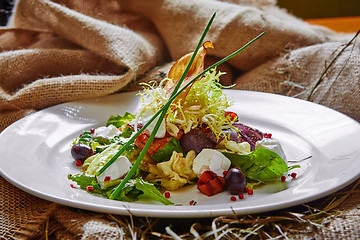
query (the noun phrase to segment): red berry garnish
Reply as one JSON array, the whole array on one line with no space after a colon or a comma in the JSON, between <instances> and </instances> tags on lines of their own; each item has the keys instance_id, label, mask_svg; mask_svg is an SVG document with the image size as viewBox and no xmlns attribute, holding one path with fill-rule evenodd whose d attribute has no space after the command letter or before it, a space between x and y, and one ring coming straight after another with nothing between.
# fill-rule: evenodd
<instances>
[{"instance_id":1,"label":"red berry garnish","mask_svg":"<svg viewBox=\"0 0 360 240\"><path fill-rule=\"evenodd\" d=\"M77 188L72 184L70 184L71 188Z\"/></svg>"},{"instance_id":2,"label":"red berry garnish","mask_svg":"<svg viewBox=\"0 0 360 240\"><path fill-rule=\"evenodd\" d=\"M90 185L86 187L86 190L90 192L93 191L94 187Z\"/></svg>"},{"instance_id":3,"label":"red berry garnish","mask_svg":"<svg viewBox=\"0 0 360 240\"><path fill-rule=\"evenodd\" d=\"M192 206L197 204L198 203L194 200L191 200L189 203L189 205L193 205Z\"/></svg>"},{"instance_id":4,"label":"red berry garnish","mask_svg":"<svg viewBox=\"0 0 360 240\"><path fill-rule=\"evenodd\" d=\"M164 195L166 198L170 198L170 192L165 192Z\"/></svg>"},{"instance_id":5,"label":"red berry garnish","mask_svg":"<svg viewBox=\"0 0 360 240\"><path fill-rule=\"evenodd\" d=\"M232 201L236 201L236 197L235 196L231 196L230 199Z\"/></svg>"},{"instance_id":6,"label":"red berry garnish","mask_svg":"<svg viewBox=\"0 0 360 240\"><path fill-rule=\"evenodd\" d=\"M249 188L245 187L244 191L246 194L247 192L248 194Z\"/></svg>"},{"instance_id":7,"label":"red berry garnish","mask_svg":"<svg viewBox=\"0 0 360 240\"><path fill-rule=\"evenodd\" d=\"M244 195L241 193L238 195L239 199L244 199Z\"/></svg>"},{"instance_id":8,"label":"red berry garnish","mask_svg":"<svg viewBox=\"0 0 360 240\"><path fill-rule=\"evenodd\" d=\"M272 134L270 133L264 133L263 137L264 135L264 138L271 138L272 136Z\"/></svg>"},{"instance_id":9,"label":"red berry garnish","mask_svg":"<svg viewBox=\"0 0 360 240\"><path fill-rule=\"evenodd\" d=\"M104 181L110 181L111 179L111 177L110 176L106 176L104 179Z\"/></svg>"},{"instance_id":10,"label":"red berry garnish","mask_svg":"<svg viewBox=\"0 0 360 240\"><path fill-rule=\"evenodd\" d=\"M253 195L253 190L248 190L248 194L251 195Z\"/></svg>"},{"instance_id":11,"label":"red berry garnish","mask_svg":"<svg viewBox=\"0 0 360 240\"><path fill-rule=\"evenodd\" d=\"M93 129L90 129L90 133L93 134L95 133L95 129L91 128Z\"/></svg>"},{"instance_id":12,"label":"red berry garnish","mask_svg":"<svg viewBox=\"0 0 360 240\"><path fill-rule=\"evenodd\" d=\"M281 179L282 182L285 182L286 180L286 176L282 176Z\"/></svg>"},{"instance_id":13,"label":"red berry garnish","mask_svg":"<svg viewBox=\"0 0 360 240\"><path fill-rule=\"evenodd\" d=\"M291 172L291 176L294 180L295 179L297 175L294 171L292 174Z\"/></svg>"},{"instance_id":14,"label":"red berry garnish","mask_svg":"<svg viewBox=\"0 0 360 240\"><path fill-rule=\"evenodd\" d=\"M76 166L81 166L82 165L82 161L81 160L77 160L76 162Z\"/></svg>"},{"instance_id":15,"label":"red berry garnish","mask_svg":"<svg viewBox=\"0 0 360 240\"><path fill-rule=\"evenodd\" d=\"M226 171L223 171L223 176L227 176L226 175L228 171L224 170Z\"/></svg>"}]
</instances>

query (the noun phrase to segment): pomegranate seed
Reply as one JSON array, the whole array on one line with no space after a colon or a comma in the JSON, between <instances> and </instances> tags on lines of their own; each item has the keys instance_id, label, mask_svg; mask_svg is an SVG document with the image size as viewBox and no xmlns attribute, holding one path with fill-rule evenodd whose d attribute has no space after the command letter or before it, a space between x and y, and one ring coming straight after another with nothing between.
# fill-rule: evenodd
<instances>
[{"instance_id":1,"label":"pomegranate seed","mask_svg":"<svg viewBox=\"0 0 360 240\"><path fill-rule=\"evenodd\" d=\"M249 188L245 187L244 191L246 194L247 192L248 194Z\"/></svg>"},{"instance_id":2,"label":"pomegranate seed","mask_svg":"<svg viewBox=\"0 0 360 240\"><path fill-rule=\"evenodd\" d=\"M121 176L121 179L124 179L125 178L127 174L123 174L125 175Z\"/></svg>"},{"instance_id":3,"label":"pomegranate seed","mask_svg":"<svg viewBox=\"0 0 360 240\"><path fill-rule=\"evenodd\" d=\"M70 184L71 188L77 188L72 184Z\"/></svg>"},{"instance_id":4,"label":"pomegranate seed","mask_svg":"<svg viewBox=\"0 0 360 240\"><path fill-rule=\"evenodd\" d=\"M282 182L285 182L286 180L286 176L282 176L281 179Z\"/></svg>"},{"instance_id":5,"label":"pomegranate seed","mask_svg":"<svg viewBox=\"0 0 360 240\"><path fill-rule=\"evenodd\" d=\"M235 196L231 196L230 199L230 201L236 201L236 197Z\"/></svg>"},{"instance_id":6,"label":"pomegranate seed","mask_svg":"<svg viewBox=\"0 0 360 240\"><path fill-rule=\"evenodd\" d=\"M292 174L291 172L291 176L294 180L296 178L297 174L293 172Z\"/></svg>"},{"instance_id":7,"label":"pomegranate seed","mask_svg":"<svg viewBox=\"0 0 360 240\"><path fill-rule=\"evenodd\" d=\"M106 176L104 179L104 181L110 181L111 177L110 179L110 176Z\"/></svg>"},{"instance_id":8,"label":"pomegranate seed","mask_svg":"<svg viewBox=\"0 0 360 240\"><path fill-rule=\"evenodd\" d=\"M228 171L223 171L223 174L225 177Z\"/></svg>"},{"instance_id":9,"label":"pomegranate seed","mask_svg":"<svg viewBox=\"0 0 360 240\"><path fill-rule=\"evenodd\" d=\"M93 134L95 133L95 129L91 128L93 129L90 129L90 133Z\"/></svg>"},{"instance_id":10,"label":"pomegranate seed","mask_svg":"<svg viewBox=\"0 0 360 240\"><path fill-rule=\"evenodd\" d=\"M191 200L189 203L189 205L193 205L192 206L197 204L198 203L194 200Z\"/></svg>"},{"instance_id":11,"label":"pomegranate seed","mask_svg":"<svg viewBox=\"0 0 360 240\"><path fill-rule=\"evenodd\" d=\"M166 198L170 198L170 192L165 192L164 195Z\"/></svg>"},{"instance_id":12,"label":"pomegranate seed","mask_svg":"<svg viewBox=\"0 0 360 240\"><path fill-rule=\"evenodd\" d=\"M77 160L76 162L76 166L81 166L82 165L82 161L81 160Z\"/></svg>"},{"instance_id":13,"label":"pomegranate seed","mask_svg":"<svg viewBox=\"0 0 360 240\"><path fill-rule=\"evenodd\" d=\"M253 195L253 190L248 190L248 194L251 195Z\"/></svg>"},{"instance_id":14,"label":"pomegranate seed","mask_svg":"<svg viewBox=\"0 0 360 240\"><path fill-rule=\"evenodd\" d=\"M270 133L264 133L263 137L264 135L264 138L271 138L272 136L272 134Z\"/></svg>"},{"instance_id":15,"label":"pomegranate seed","mask_svg":"<svg viewBox=\"0 0 360 240\"><path fill-rule=\"evenodd\" d=\"M238 195L239 199L244 199L244 195L241 193Z\"/></svg>"},{"instance_id":16,"label":"pomegranate seed","mask_svg":"<svg viewBox=\"0 0 360 240\"><path fill-rule=\"evenodd\" d=\"M90 185L86 187L86 190L91 192L91 190L92 192L94 188L92 187L94 186L90 186Z\"/></svg>"}]
</instances>

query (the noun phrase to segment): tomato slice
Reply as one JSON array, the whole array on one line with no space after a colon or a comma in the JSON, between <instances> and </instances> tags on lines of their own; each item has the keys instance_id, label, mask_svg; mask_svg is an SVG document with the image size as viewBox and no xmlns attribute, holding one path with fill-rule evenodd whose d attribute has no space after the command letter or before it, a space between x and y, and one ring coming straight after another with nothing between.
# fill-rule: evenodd
<instances>
[{"instance_id":1,"label":"tomato slice","mask_svg":"<svg viewBox=\"0 0 360 240\"><path fill-rule=\"evenodd\" d=\"M227 111L225 112L225 116L230 118L230 121L235 122L239 121L238 120L238 116L235 112Z\"/></svg>"},{"instance_id":2,"label":"tomato slice","mask_svg":"<svg viewBox=\"0 0 360 240\"><path fill-rule=\"evenodd\" d=\"M206 172L202 173L197 183L197 187L200 192L208 196L211 196L221 192L225 190L225 178L219 176L215 173L211 171L204 171Z\"/></svg>"}]
</instances>

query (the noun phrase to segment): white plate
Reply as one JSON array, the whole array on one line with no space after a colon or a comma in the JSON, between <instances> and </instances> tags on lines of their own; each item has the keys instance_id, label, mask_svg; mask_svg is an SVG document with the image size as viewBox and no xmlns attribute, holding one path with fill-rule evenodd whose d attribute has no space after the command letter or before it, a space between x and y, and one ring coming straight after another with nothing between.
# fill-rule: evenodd
<instances>
[{"instance_id":1,"label":"white plate","mask_svg":"<svg viewBox=\"0 0 360 240\"><path fill-rule=\"evenodd\" d=\"M133 93L126 93L95 99L73 102L54 106L35 113L16 122L3 131L0 136L0 165L1 175L12 184L29 193L47 200L78 208L107 213L155 217L212 217L222 215L244 214L255 213L285 208L318 199L345 187L360 176L360 124L343 114L316 104L287 97L263 93L234 90L225 90L226 94L236 102L231 109L239 114L241 122L273 134L282 144L288 159L298 160L311 156L313 157L299 163L303 168L294 170L299 175L295 180L289 178L286 182L265 186L255 190L253 196L245 195L245 199L233 202L229 200L230 195L226 192L210 197L198 193L195 187L189 187L177 192L172 192L170 200L183 206L165 206L160 204L140 203L130 203L110 200L89 194L84 191L70 187L71 182L66 178L69 173L78 173L78 169L75 165L70 153L70 145L73 139L84 130L104 125L110 115L123 114L127 111L135 114L140 104L139 98ZM189 206L189 200L197 200L197 205Z\"/></svg>"}]
</instances>

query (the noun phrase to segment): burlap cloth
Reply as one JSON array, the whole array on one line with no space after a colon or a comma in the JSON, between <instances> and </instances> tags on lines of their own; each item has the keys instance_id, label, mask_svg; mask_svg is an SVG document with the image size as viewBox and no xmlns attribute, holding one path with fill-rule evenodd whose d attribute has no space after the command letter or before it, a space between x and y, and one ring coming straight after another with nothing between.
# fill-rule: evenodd
<instances>
[{"instance_id":1,"label":"burlap cloth","mask_svg":"<svg viewBox=\"0 0 360 240\"><path fill-rule=\"evenodd\" d=\"M322 27L310 25L277 7L275 0L199 0L195 1L175 0L109 0L105 1L97 0L19 0L8 27L0 30L0 131L23 116L52 105L85 98L104 96L113 93L138 89L138 81L158 80L164 76L172 61L193 50L206 24L215 11L217 16L206 38L214 43L214 49L209 52L209 63L221 58L234 51L264 30L266 35L220 68L228 72L227 76L222 80L224 84L236 83L235 88L269 92L301 98L321 104L339 111L359 121L360 117L360 49L355 34L344 34L336 33ZM1 224L0 236L4 239L77 239L168 238L177 234L192 239L198 235L191 224L214 225L214 219L168 220L133 218L94 213L73 209L39 199L16 188L1 178L0 194ZM303 231L297 229L286 220L271 221L274 232L252 235L256 238L269 238L271 234L280 234L284 238L304 238L329 239L333 238L360 239L360 195L357 183L330 197L345 200L332 207L323 208L324 199L313 204L307 208L327 211L315 223L308 220L302 220ZM271 216L284 216L284 212L277 212ZM266 215L256 215L251 218L270 217ZM238 230L249 226L236 225ZM190 226L187 230L175 226ZM212 239L220 234L208 234ZM169 225L179 231L169 230ZM227 221L216 219L223 224Z\"/></svg>"}]
</instances>

